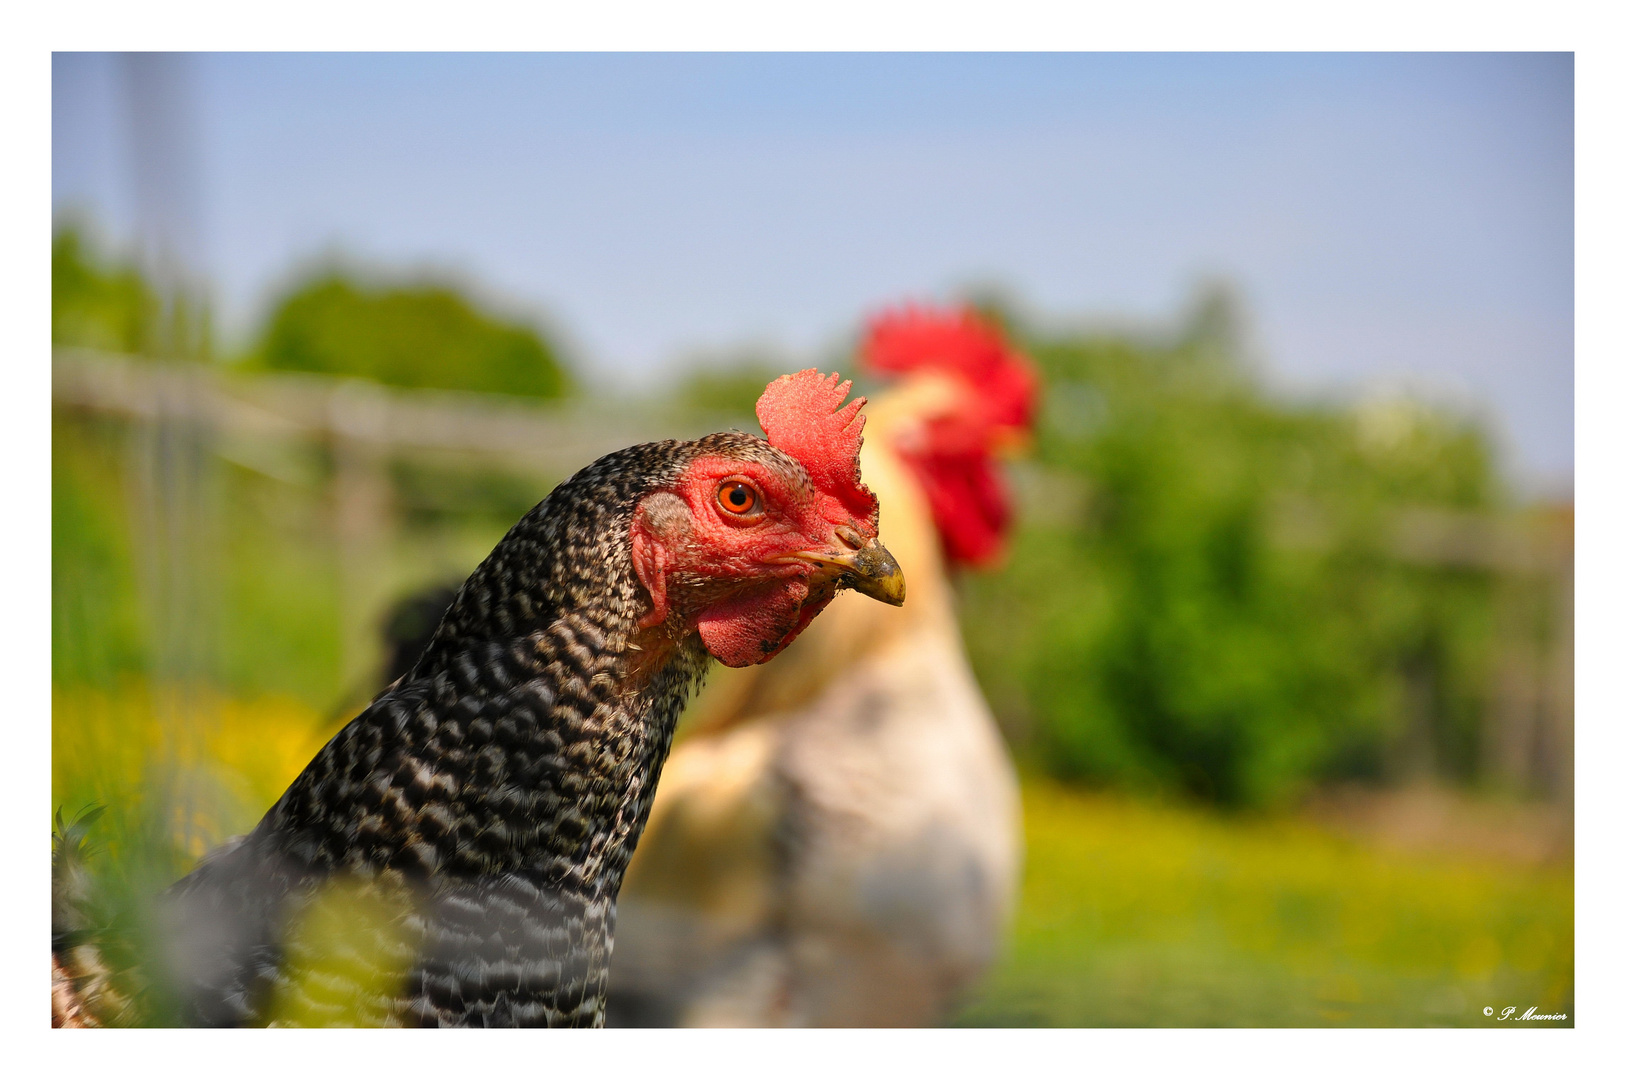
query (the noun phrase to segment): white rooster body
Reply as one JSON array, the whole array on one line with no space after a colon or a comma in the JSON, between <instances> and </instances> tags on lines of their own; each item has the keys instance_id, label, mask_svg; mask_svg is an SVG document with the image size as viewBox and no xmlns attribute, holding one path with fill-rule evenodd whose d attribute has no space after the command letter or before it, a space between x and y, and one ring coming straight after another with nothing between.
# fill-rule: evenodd
<instances>
[{"instance_id":1,"label":"white rooster body","mask_svg":"<svg viewBox=\"0 0 1626 1080\"><path fill-rule=\"evenodd\" d=\"M1020 803L1015 770L963 652L945 560L944 510L927 492L923 469L906 455L931 438L931 424L965 407L968 384L930 369L913 373L873 402L861 460L864 478L886 508L888 543L909 581L909 598L901 610L840 597L771 666L715 672L664 771L649 824L623 886L611 971L610 1023L643 1026L916 1026L941 1022L996 957L1014 902L1021 854ZM971 543L1003 532L1002 506L983 498ZM1002 353L1000 360L1021 376L1020 361Z\"/></svg>"}]
</instances>

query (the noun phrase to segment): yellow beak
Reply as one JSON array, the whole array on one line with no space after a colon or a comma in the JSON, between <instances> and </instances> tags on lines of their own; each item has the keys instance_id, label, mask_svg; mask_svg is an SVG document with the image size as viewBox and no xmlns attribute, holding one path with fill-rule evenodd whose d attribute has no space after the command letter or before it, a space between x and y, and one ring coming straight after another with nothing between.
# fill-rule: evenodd
<instances>
[{"instance_id":1,"label":"yellow beak","mask_svg":"<svg viewBox=\"0 0 1626 1080\"><path fill-rule=\"evenodd\" d=\"M877 539L857 549L839 552L801 551L786 557L838 569L837 586L850 588L892 606L902 606L906 593L905 579L896 560Z\"/></svg>"}]
</instances>

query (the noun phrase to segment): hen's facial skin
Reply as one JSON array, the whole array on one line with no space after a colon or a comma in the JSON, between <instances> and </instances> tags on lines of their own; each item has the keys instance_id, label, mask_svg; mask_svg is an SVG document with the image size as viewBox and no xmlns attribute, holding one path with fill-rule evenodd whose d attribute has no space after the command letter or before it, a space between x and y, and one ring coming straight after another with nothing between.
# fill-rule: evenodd
<instances>
[{"instance_id":1,"label":"hen's facial skin","mask_svg":"<svg viewBox=\"0 0 1626 1080\"><path fill-rule=\"evenodd\" d=\"M634 567L650 598L650 610L639 623L646 628L668 625L675 631L697 630L708 652L729 667L765 662L791 642L843 585L893 604L902 604L904 589L901 570L877 540L878 515L872 499L846 498L820 490L799 461L766 446L752 458L712 455L696 458L672 488L645 496L635 512L631 533Z\"/></svg>"}]
</instances>

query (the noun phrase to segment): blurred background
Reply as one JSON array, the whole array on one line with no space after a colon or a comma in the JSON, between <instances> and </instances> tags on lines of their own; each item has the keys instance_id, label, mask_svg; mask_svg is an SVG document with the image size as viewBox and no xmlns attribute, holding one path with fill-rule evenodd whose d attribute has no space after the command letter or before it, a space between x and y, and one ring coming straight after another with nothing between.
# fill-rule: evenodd
<instances>
[{"instance_id":1,"label":"blurred background","mask_svg":"<svg viewBox=\"0 0 1626 1080\"><path fill-rule=\"evenodd\" d=\"M947 1020L966 1025L1471 1025L1508 1004L1573 1016L1573 65L1570 55L294 55L56 54L53 65L53 812L109 807L86 833L110 911L133 911L220 839L249 829L320 745L386 682L392 646L436 617L410 597L461 580L548 487L602 453L638 441L743 427L766 380L809 365L849 373L866 318L898 302L970 303L1034 363L1043 388L1031 445L1006 467L1015 520L1002 560L953 579L964 647L1021 774L1025 846L1019 906L997 964Z\"/></svg>"}]
</instances>

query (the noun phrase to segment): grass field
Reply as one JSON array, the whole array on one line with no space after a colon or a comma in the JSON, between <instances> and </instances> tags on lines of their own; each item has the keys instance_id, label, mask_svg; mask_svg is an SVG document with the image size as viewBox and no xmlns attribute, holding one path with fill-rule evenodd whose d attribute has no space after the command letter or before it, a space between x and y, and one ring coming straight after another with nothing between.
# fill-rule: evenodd
<instances>
[{"instance_id":1,"label":"grass field","mask_svg":"<svg viewBox=\"0 0 1626 1080\"><path fill-rule=\"evenodd\" d=\"M1228 819L1194 809L1158 806L1031 782L1024 786L1028 861L1020 906L1006 959L955 1023L969 1026L1514 1026L1485 1016L1485 1007L1567 1014L1563 1024L1526 1021L1522 1026L1573 1025L1574 915L1572 866L1391 851L1298 819Z\"/></svg>"},{"instance_id":2,"label":"grass field","mask_svg":"<svg viewBox=\"0 0 1626 1080\"><path fill-rule=\"evenodd\" d=\"M1571 865L1482 856L1405 853L1348 837L1299 817L1235 817L1072 790L1031 778L1024 786L1027 856L1021 902L1005 960L955 1022L963 1026L1352 1026L1495 1025L1481 1010L1511 1006L1573 1016L1573 875ZM163 825L176 856L139 878L155 891L215 842L252 825L332 731L337 721L290 699L202 702L209 721L189 739L160 738L167 702L132 683L113 693L59 689L54 700L53 805L110 804L93 835L104 859L114 863L139 847L143 807L154 806L152 762L168 759L167 783L183 783L188 820Z\"/></svg>"}]
</instances>

